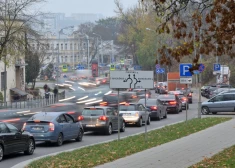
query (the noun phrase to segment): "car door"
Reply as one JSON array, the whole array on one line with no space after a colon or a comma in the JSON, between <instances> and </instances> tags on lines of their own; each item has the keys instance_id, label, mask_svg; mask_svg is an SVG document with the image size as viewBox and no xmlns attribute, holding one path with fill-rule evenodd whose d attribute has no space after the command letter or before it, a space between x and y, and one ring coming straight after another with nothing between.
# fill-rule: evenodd
<instances>
[{"instance_id":1,"label":"car door","mask_svg":"<svg viewBox=\"0 0 235 168\"><path fill-rule=\"evenodd\" d=\"M109 118L109 119L111 122L113 126L113 129L116 130L118 129L118 116L116 115L115 114L114 108L107 108L106 110L106 114Z\"/></svg>"},{"instance_id":2,"label":"car door","mask_svg":"<svg viewBox=\"0 0 235 168\"><path fill-rule=\"evenodd\" d=\"M159 114L161 114L161 116L160 116L161 118L164 116L165 116L165 112L167 112L164 110L164 108L160 100L156 100L156 104L157 104L157 110L159 112ZM160 113L161 112L161 113Z\"/></svg>"},{"instance_id":3,"label":"car door","mask_svg":"<svg viewBox=\"0 0 235 168\"><path fill-rule=\"evenodd\" d=\"M8 128L10 134L14 135L14 139L18 142L16 142L18 147L16 147L20 150L25 150L26 142L27 142L25 138L25 135L24 137L20 131L19 133L19 130L14 126L12 124L6 123L6 125Z\"/></svg>"},{"instance_id":4,"label":"car door","mask_svg":"<svg viewBox=\"0 0 235 168\"><path fill-rule=\"evenodd\" d=\"M2 140L4 144L5 150L4 148L6 154L7 153L12 153L18 151L19 151L18 145L18 141L15 137L15 134L14 133L10 133L10 132L5 123L0 123L0 131L2 138Z\"/></svg>"},{"instance_id":5,"label":"car door","mask_svg":"<svg viewBox=\"0 0 235 168\"><path fill-rule=\"evenodd\" d=\"M182 108L182 103L178 97L179 96L175 96L175 99L178 105L179 110L183 109Z\"/></svg>"},{"instance_id":6,"label":"car door","mask_svg":"<svg viewBox=\"0 0 235 168\"><path fill-rule=\"evenodd\" d=\"M223 97L223 112L234 112L235 106L235 95L233 94L224 94Z\"/></svg>"},{"instance_id":7,"label":"car door","mask_svg":"<svg viewBox=\"0 0 235 168\"><path fill-rule=\"evenodd\" d=\"M206 106L208 106L210 111L213 112L223 112L224 110L224 105L223 98L224 100L224 95L218 95L216 96L207 102L211 102Z\"/></svg>"},{"instance_id":8,"label":"car door","mask_svg":"<svg viewBox=\"0 0 235 168\"><path fill-rule=\"evenodd\" d=\"M143 104L139 104L138 106L138 110L139 110L142 116L144 121L146 121L147 117L148 117L148 113ZM146 112L145 113L145 111L146 111Z\"/></svg>"},{"instance_id":9,"label":"car door","mask_svg":"<svg viewBox=\"0 0 235 168\"><path fill-rule=\"evenodd\" d=\"M79 131L78 126L74 121L74 119L70 116L67 114L65 114L66 119L69 125L70 129L69 132L70 130L69 136L71 139L74 138L76 138L78 134Z\"/></svg>"},{"instance_id":10,"label":"car door","mask_svg":"<svg viewBox=\"0 0 235 168\"><path fill-rule=\"evenodd\" d=\"M66 140L70 139L71 135L70 136L71 132L70 134L70 128L69 124L66 119L64 115L65 114L61 114L58 118L57 120L58 124L59 122L60 130L63 134L64 141L65 140Z\"/></svg>"}]
</instances>

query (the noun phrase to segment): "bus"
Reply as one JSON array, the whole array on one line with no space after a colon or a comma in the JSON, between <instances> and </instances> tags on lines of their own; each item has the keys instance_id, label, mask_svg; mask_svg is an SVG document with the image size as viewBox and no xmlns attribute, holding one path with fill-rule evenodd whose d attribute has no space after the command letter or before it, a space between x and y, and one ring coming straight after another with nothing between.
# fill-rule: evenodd
<instances>
[{"instance_id":1,"label":"bus","mask_svg":"<svg viewBox=\"0 0 235 168\"><path fill-rule=\"evenodd\" d=\"M68 70L68 65L66 64L65 63L62 67L62 72L67 72Z\"/></svg>"}]
</instances>

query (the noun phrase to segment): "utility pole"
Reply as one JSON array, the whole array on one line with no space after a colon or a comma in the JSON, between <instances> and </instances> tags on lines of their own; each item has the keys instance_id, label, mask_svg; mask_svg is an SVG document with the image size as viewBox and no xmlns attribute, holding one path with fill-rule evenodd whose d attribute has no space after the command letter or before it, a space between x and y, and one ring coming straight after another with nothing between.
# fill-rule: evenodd
<instances>
[{"instance_id":1,"label":"utility pole","mask_svg":"<svg viewBox=\"0 0 235 168\"><path fill-rule=\"evenodd\" d=\"M112 54L111 52L111 58L110 63L113 63L114 58L113 51L113 39L111 42L111 50Z\"/></svg>"}]
</instances>

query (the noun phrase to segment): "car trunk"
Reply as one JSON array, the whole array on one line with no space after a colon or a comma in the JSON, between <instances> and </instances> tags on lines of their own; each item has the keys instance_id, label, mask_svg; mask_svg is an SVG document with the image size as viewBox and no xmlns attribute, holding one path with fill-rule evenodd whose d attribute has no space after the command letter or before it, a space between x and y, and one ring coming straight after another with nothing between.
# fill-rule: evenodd
<instances>
[{"instance_id":1,"label":"car trunk","mask_svg":"<svg viewBox=\"0 0 235 168\"><path fill-rule=\"evenodd\" d=\"M26 123L26 127L25 131L27 131L31 133L45 133L49 132L49 127L50 121L27 121Z\"/></svg>"}]
</instances>

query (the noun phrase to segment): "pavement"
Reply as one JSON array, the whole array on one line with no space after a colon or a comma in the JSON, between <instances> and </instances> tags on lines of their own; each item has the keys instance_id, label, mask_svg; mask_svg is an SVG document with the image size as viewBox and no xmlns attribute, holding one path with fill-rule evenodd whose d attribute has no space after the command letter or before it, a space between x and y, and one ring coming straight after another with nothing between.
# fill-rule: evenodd
<instances>
[{"instance_id":1,"label":"pavement","mask_svg":"<svg viewBox=\"0 0 235 168\"><path fill-rule=\"evenodd\" d=\"M216 125L207 129L176 140L141 152L122 158L112 162L108 163L95 167L96 168L186 168L201 161L206 157L210 157L226 148L227 148L235 144L235 119Z\"/></svg>"}]
</instances>

